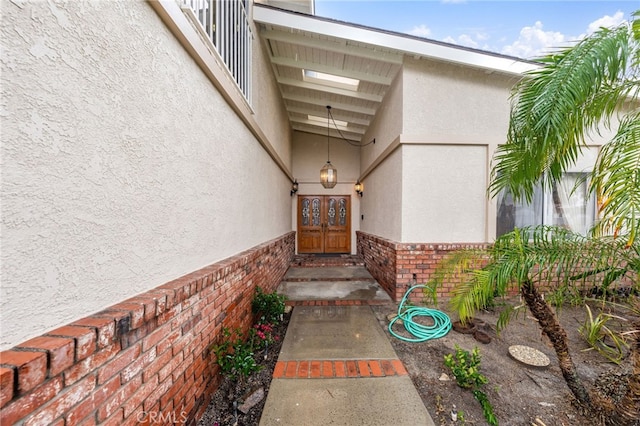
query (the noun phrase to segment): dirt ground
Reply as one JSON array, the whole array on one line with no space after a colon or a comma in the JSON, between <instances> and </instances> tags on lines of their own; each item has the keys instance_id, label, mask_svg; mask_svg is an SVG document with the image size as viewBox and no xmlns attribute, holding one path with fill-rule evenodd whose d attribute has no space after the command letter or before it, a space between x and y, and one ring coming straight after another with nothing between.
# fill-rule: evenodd
<instances>
[{"instance_id":1,"label":"dirt ground","mask_svg":"<svg viewBox=\"0 0 640 426\"><path fill-rule=\"evenodd\" d=\"M271 346L266 354L262 351L254 355L256 362L262 369L252 375L243 383L236 383L224 377L220 385L202 418L198 421L198 426L251 426L258 425L267 396L273 373L291 316L290 312L284 315L284 320L274 328L273 335L278 337L276 342ZM247 394L261 387L264 391L264 398L245 413L234 408L234 402L241 404Z\"/></svg>"},{"instance_id":2,"label":"dirt ground","mask_svg":"<svg viewBox=\"0 0 640 426\"><path fill-rule=\"evenodd\" d=\"M500 425L507 425L564 426L600 425L601 421L582 414L573 404L573 398L560 371L555 353L547 338L542 336L536 321L524 310L498 336L496 332L497 312L480 312L476 317L488 324L483 328L492 339L488 344L479 343L472 335L452 331L442 338L421 343L406 343L389 335L393 347L405 365L428 411L437 425L486 425L482 409L469 390L460 388L443 361L444 355L455 352L456 345L467 351L479 347L481 358L481 372L489 379L482 389L488 396ZM568 335L571 354L580 376L589 388L599 382L598 386L612 396L617 396L620 374L629 374L631 370L628 356L619 367L608 361L596 351L590 350L578 332L578 328L585 321L586 313L585 307L564 307L557 314ZM549 357L550 365L544 368L526 366L510 356L508 349L512 345L523 345L535 348ZM386 327L389 308L381 306L373 308L381 324ZM452 421L451 411L462 413L463 421L458 417L457 422ZM441 380L443 372L452 380Z\"/></svg>"},{"instance_id":3,"label":"dirt ground","mask_svg":"<svg viewBox=\"0 0 640 426\"><path fill-rule=\"evenodd\" d=\"M528 315L522 314L512 320L506 329L498 336L495 331L497 312L481 312L476 317L487 323L483 330L492 338L489 344L478 343L472 335L452 331L442 338L421 343L407 343L393 337L386 331L392 345L408 371L428 411L437 425L486 425L482 410L470 391L460 388L443 361L444 355L455 352L455 345L470 351L476 346L480 349L481 371L489 380L483 388L501 425L567 426L600 425L598 419L583 415L572 403L573 398L562 376L553 350L547 340L543 338L535 320ZM256 354L265 368L241 386L234 385L227 380L223 382L199 425L208 426L238 425L258 425L277 356L271 356L265 362L261 354ZM620 374L631 372L628 356L619 367L608 361L596 351L590 350L578 333L578 328L583 322L586 314L585 307L568 307L560 309L559 318L569 337L573 358L581 377L590 389L596 382L611 395L619 392ZM539 350L550 358L549 367L528 367L510 357L508 350L510 345L526 345ZM246 391L261 386L265 389L265 398L245 415L238 412L234 417L233 400L241 400ZM396 311L396 305L373 306L381 327L387 329L387 315ZM289 318L287 317L279 331L282 342ZM272 355L279 353L279 347L273 347ZM452 411L458 415L456 421L452 420ZM442 380L444 372L451 380Z\"/></svg>"}]
</instances>

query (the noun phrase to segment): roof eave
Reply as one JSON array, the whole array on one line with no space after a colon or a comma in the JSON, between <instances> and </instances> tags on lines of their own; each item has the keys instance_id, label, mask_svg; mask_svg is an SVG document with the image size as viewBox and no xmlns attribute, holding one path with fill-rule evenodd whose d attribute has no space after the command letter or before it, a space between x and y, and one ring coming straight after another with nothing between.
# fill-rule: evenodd
<instances>
[{"instance_id":1,"label":"roof eave","mask_svg":"<svg viewBox=\"0 0 640 426\"><path fill-rule=\"evenodd\" d=\"M413 56L425 57L471 67L484 69L490 71L518 75L539 68L540 64L535 62L489 52L392 32L295 12L288 11L256 3L253 12L253 18L256 22L334 37L377 46L383 49L389 49Z\"/></svg>"}]
</instances>

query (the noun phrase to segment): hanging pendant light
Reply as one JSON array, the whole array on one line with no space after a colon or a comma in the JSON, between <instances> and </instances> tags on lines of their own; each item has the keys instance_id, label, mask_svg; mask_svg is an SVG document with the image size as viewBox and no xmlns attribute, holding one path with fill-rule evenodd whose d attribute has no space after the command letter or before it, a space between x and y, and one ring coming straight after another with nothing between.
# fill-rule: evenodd
<instances>
[{"instance_id":1,"label":"hanging pendant light","mask_svg":"<svg viewBox=\"0 0 640 426\"><path fill-rule=\"evenodd\" d=\"M336 186L337 182L337 169L331 164L329 156L330 150L330 136L329 132L330 128L330 124L329 119L331 106L327 106L327 161L320 171L320 182L324 188L332 188Z\"/></svg>"}]
</instances>

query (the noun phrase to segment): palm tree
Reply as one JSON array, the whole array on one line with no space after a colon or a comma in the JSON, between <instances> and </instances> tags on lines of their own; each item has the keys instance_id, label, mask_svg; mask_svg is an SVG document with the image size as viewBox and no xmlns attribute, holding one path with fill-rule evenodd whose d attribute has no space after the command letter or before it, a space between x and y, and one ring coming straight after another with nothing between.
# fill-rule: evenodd
<instances>
[{"instance_id":1,"label":"palm tree","mask_svg":"<svg viewBox=\"0 0 640 426\"><path fill-rule=\"evenodd\" d=\"M514 89L507 143L499 147L495 156L496 163L492 170L490 191L493 196L508 188L515 197L531 201L536 183L541 182L550 189L576 161L585 144L586 136L598 131L599 127L619 123L618 130L614 138L604 145L591 175L591 190L597 193L602 219L596 229L601 234L626 234L630 243L634 240L640 226L640 110L638 104L640 85L640 11L637 11L633 22L611 29L602 28L575 45L540 59L542 67L527 74Z\"/></svg>"},{"instance_id":2,"label":"palm tree","mask_svg":"<svg viewBox=\"0 0 640 426\"><path fill-rule=\"evenodd\" d=\"M540 59L542 66L526 75L513 89L509 130L506 144L500 146L495 155L489 190L493 197L507 189L515 198L531 202L536 184L551 189L577 160L589 136L603 127L618 128L614 137L603 146L589 178L591 191L597 195L600 219L587 238L564 229L544 226L515 230L498 238L489 251L458 254L444 265L436 281L449 273L464 272L468 278L457 287L451 302L463 321L514 285L518 288L527 306L553 344L565 381L577 400L585 406L598 408L612 424L630 424L640 418L640 324L635 323L636 333L632 335L631 356L634 367L626 396L617 406L590 393L581 381L569 352L567 336L550 307L539 292L538 284L553 283L574 286L578 283L607 287L616 280L626 280L636 286L640 283L640 244L636 236L640 227L640 110L638 96L640 92L640 11L634 13L634 20L612 29L601 29L576 44ZM473 269L480 261L485 266Z\"/></svg>"},{"instance_id":3,"label":"palm tree","mask_svg":"<svg viewBox=\"0 0 640 426\"><path fill-rule=\"evenodd\" d=\"M580 288L583 292L595 288L607 288L615 279L634 283L640 270L640 243L636 242L629 246L626 240L609 236L597 237L586 237L566 229L546 226L518 228L498 238L488 250L469 250L457 252L440 265L434 280L438 284L451 277L463 278L454 290L450 303L463 323L473 317L476 310L491 305L495 298L510 294L514 288L519 290L527 307L553 345L564 378L569 388L579 402L586 407L594 407L601 412L605 412L612 424L624 424L622 412L627 412L626 418L636 420L640 414L640 337L636 333L635 345L631 345L631 355L634 371L627 396L615 407L607 401L598 397L594 400L579 376L570 354L566 333L538 288L542 284L546 289L557 288ZM505 326L514 310L510 308L503 312L498 322L499 329ZM640 316L640 303L633 311ZM640 322L633 326L640 333Z\"/></svg>"}]
</instances>

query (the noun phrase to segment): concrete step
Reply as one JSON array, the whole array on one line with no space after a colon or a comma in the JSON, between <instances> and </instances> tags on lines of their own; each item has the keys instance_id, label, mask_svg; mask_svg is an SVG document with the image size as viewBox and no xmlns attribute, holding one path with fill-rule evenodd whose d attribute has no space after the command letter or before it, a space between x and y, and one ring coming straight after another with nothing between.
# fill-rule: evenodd
<instances>
[{"instance_id":1,"label":"concrete step","mask_svg":"<svg viewBox=\"0 0 640 426\"><path fill-rule=\"evenodd\" d=\"M305 254L300 254L295 256L291 263L291 266L304 267L316 267L339 266L364 266L364 261L360 256L347 254L329 255Z\"/></svg>"},{"instance_id":2,"label":"concrete step","mask_svg":"<svg viewBox=\"0 0 640 426\"><path fill-rule=\"evenodd\" d=\"M373 276L368 272L364 266L336 266L320 267L314 268L293 266L288 269L282 281L293 282L316 281L370 281L375 282Z\"/></svg>"},{"instance_id":3,"label":"concrete step","mask_svg":"<svg viewBox=\"0 0 640 426\"><path fill-rule=\"evenodd\" d=\"M284 281L277 287L277 292L286 296L288 302L315 301L361 301L373 304L378 304L391 303L391 299L378 283L374 281L367 281L356 280L352 281L324 281L302 282L290 282Z\"/></svg>"}]
</instances>

